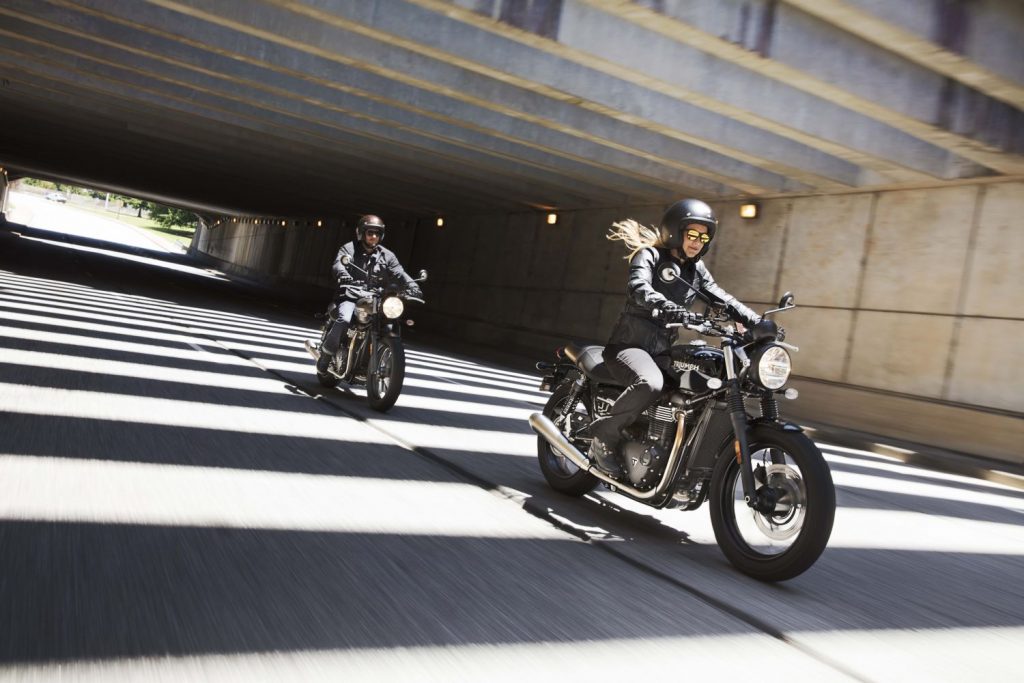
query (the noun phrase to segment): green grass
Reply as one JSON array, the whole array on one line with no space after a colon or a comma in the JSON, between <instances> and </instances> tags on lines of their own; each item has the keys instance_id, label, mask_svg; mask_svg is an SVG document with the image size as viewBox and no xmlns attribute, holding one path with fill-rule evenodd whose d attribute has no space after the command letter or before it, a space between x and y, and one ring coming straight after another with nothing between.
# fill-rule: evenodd
<instances>
[{"instance_id":1,"label":"green grass","mask_svg":"<svg viewBox=\"0 0 1024 683\"><path fill-rule=\"evenodd\" d=\"M106 210L97 207L74 205L74 208L98 214L110 219L121 221L145 230L165 239L169 239L185 246L189 246L195 231L195 227L187 227L177 226L169 227L163 226L150 219L138 217L134 213L135 209L124 209L119 217L115 211Z\"/></svg>"}]
</instances>

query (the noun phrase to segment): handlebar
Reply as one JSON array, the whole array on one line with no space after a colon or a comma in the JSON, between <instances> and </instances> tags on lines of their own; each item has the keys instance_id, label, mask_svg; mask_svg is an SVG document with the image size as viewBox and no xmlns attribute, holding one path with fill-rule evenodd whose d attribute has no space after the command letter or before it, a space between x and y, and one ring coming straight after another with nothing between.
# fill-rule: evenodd
<instances>
[{"instance_id":1,"label":"handlebar","mask_svg":"<svg viewBox=\"0 0 1024 683\"><path fill-rule=\"evenodd\" d=\"M348 295L358 298L362 298L366 296L379 296L383 294L382 287L366 288L358 284L353 283L351 284L341 284L340 287L346 290ZM421 298L407 295L403 293L395 294L405 300L425 304L425 300Z\"/></svg>"}]
</instances>

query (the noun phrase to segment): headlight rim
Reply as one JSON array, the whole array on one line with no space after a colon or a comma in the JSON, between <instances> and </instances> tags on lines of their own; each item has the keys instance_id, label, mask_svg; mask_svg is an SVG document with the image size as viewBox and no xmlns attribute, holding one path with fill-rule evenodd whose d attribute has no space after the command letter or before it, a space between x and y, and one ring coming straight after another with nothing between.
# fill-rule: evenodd
<instances>
[{"instance_id":1,"label":"headlight rim","mask_svg":"<svg viewBox=\"0 0 1024 683\"><path fill-rule=\"evenodd\" d=\"M404 303L399 296L389 296L384 299L381 304L381 311L387 319L392 320L399 318L404 313Z\"/></svg>"},{"instance_id":2,"label":"headlight rim","mask_svg":"<svg viewBox=\"0 0 1024 683\"><path fill-rule=\"evenodd\" d=\"M793 368L792 357L788 350L777 344L770 343L766 345L758 351L752 360L753 378L756 384L761 387L772 391L776 391L786 386L792 375ZM762 362L768 353L776 348L785 357L787 366L787 371L781 383L777 384L766 382L762 376Z\"/></svg>"}]
</instances>

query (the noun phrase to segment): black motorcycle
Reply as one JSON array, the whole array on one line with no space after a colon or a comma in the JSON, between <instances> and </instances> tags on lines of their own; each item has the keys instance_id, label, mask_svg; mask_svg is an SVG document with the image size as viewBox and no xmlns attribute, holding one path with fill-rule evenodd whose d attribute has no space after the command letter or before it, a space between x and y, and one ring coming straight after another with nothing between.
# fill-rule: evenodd
<instances>
[{"instance_id":1,"label":"black motorcycle","mask_svg":"<svg viewBox=\"0 0 1024 683\"><path fill-rule=\"evenodd\" d=\"M667 370L663 395L628 429L619 449L628 475L621 481L599 470L587 454L591 439L587 429L592 420L605 415L623 389L604 366L601 346L567 346L559 350L556 363L537 363L538 369L546 373L541 388L553 392L542 413L531 414L528 422L537 434L540 469L552 489L579 497L603 483L611 490L656 508L695 509L709 499L715 538L726 557L742 572L762 581L781 581L800 575L816 561L827 545L835 515L835 492L829 468L820 451L798 425L780 419L777 398L796 399L797 390L785 387L792 369L791 354L799 349L784 342L784 333L769 315L793 308L793 296L789 293L750 330L740 334L721 309L713 307L687 327L702 335L721 338L718 349L699 339L672 347L666 357L654 359ZM757 399L760 415L748 413L745 399Z\"/></svg>"},{"instance_id":2,"label":"black motorcycle","mask_svg":"<svg viewBox=\"0 0 1024 683\"><path fill-rule=\"evenodd\" d=\"M387 281L387 273L381 268L370 267L369 272L361 270L346 256L342 264L361 273L367 278L364 285L348 285L348 295L356 300L355 309L346 337L341 342L341 352L336 354L325 374L317 370L317 378L322 386L332 388L343 382L351 386L365 386L369 406L375 410L385 412L394 405L402 390L405 372L405 357L401 334L406 301L424 303L422 299L407 295L397 283ZM306 339L305 348L315 359L319 359L321 347L332 322L336 319L335 307L331 305L324 316L319 343ZM427 280L427 272L421 269L417 282ZM407 318L403 323L410 326L414 323Z\"/></svg>"}]
</instances>

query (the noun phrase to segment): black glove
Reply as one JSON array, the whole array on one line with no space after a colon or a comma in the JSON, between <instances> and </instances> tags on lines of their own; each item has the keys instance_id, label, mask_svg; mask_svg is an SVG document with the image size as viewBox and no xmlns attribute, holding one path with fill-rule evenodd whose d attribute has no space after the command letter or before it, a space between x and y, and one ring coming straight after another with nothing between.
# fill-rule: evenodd
<instances>
[{"instance_id":1,"label":"black glove","mask_svg":"<svg viewBox=\"0 0 1024 683\"><path fill-rule=\"evenodd\" d=\"M423 293L419 287L410 286L406 288L405 292L405 296L419 299L423 299Z\"/></svg>"},{"instance_id":2,"label":"black glove","mask_svg":"<svg viewBox=\"0 0 1024 683\"><path fill-rule=\"evenodd\" d=\"M344 286L352 284L354 282L354 278L350 274L346 273L340 273L337 278L337 282L339 286Z\"/></svg>"},{"instance_id":3,"label":"black glove","mask_svg":"<svg viewBox=\"0 0 1024 683\"><path fill-rule=\"evenodd\" d=\"M691 324L698 319L697 315L690 312L684 307L674 303L670 302L661 308L661 318L669 323L674 323Z\"/></svg>"}]
</instances>

